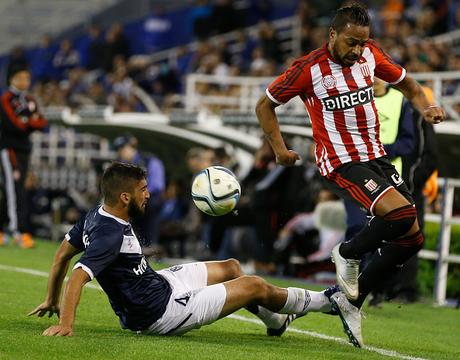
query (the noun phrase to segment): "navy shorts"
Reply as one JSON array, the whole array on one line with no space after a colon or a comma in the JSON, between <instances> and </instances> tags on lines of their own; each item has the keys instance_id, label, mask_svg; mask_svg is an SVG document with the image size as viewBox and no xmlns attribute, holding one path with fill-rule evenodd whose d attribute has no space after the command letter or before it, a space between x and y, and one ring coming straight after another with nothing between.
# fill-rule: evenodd
<instances>
[{"instance_id":1,"label":"navy shorts","mask_svg":"<svg viewBox=\"0 0 460 360\"><path fill-rule=\"evenodd\" d=\"M414 204L411 194L402 178L386 156L366 162L350 162L343 165L338 168L332 173L324 177L327 186L340 197L352 200L369 211L373 215L374 208L380 198L387 192L393 188L397 190L412 204Z\"/></svg>"}]
</instances>

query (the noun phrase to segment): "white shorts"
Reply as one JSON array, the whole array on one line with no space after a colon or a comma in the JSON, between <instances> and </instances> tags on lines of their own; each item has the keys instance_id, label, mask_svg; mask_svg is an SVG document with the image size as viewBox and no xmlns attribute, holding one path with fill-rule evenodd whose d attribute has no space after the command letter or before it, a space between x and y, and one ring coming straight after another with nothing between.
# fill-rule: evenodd
<instances>
[{"instance_id":1,"label":"white shorts","mask_svg":"<svg viewBox=\"0 0 460 360\"><path fill-rule=\"evenodd\" d=\"M154 323L147 329L141 332L145 334L166 335L180 335L193 329L199 328L203 325L209 324L218 319L226 300L226 290L224 284L218 284L207 286L207 268L204 262L199 262L181 265L177 265L157 272L167 279L172 289L172 293L163 316Z\"/></svg>"}]
</instances>

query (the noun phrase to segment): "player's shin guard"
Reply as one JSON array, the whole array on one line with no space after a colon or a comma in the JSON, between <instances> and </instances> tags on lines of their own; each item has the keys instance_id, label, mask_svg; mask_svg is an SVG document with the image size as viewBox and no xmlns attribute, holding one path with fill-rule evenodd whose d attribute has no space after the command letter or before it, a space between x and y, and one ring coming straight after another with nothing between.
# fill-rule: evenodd
<instances>
[{"instance_id":1,"label":"player's shin guard","mask_svg":"<svg viewBox=\"0 0 460 360\"><path fill-rule=\"evenodd\" d=\"M410 230L416 219L416 211L415 207L411 205L407 205L396 209L390 212L383 217L376 216L371 219L362 231L349 241L343 243L340 247L340 255L347 259L360 259L365 253L373 252L381 246L383 240L391 241L406 234Z\"/></svg>"},{"instance_id":2,"label":"player's shin guard","mask_svg":"<svg viewBox=\"0 0 460 360\"><path fill-rule=\"evenodd\" d=\"M357 300L351 302L354 306L361 307L367 295L379 285L395 273L405 262L419 251L423 247L424 239L423 235L420 230L415 233L398 239L390 243L386 244L377 250L371 258L368 264L358 278L359 284L359 296Z\"/></svg>"}]
</instances>

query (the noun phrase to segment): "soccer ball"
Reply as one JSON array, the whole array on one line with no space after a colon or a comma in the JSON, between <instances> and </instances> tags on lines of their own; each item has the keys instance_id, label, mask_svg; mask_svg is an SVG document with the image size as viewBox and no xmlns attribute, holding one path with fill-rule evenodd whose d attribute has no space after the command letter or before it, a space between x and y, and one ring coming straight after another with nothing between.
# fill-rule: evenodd
<instances>
[{"instance_id":1,"label":"soccer ball","mask_svg":"<svg viewBox=\"0 0 460 360\"><path fill-rule=\"evenodd\" d=\"M199 172L195 177L192 184L192 189L191 193L193 201L198 208L205 213L212 216L220 216L228 213L234 209L239 200L241 192L241 187L233 172L226 168L221 166L211 166Z\"/></svg>"}]
</instances>

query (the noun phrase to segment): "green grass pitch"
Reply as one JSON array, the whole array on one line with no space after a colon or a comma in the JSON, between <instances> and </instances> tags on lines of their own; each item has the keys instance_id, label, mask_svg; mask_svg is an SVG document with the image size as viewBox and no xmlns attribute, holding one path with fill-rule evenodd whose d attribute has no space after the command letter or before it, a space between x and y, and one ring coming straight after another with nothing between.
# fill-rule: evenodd
<instances>
[{"instance_id":1,"label":"green grass pitch","mask_svg":"<svg viewBox=\"0 0 460 360\"><path fill-rule=\"evenodd\" d=\"M282 338L268 338L262 325L251 322L256 318L244 311L238 312L236 318L223 319L213 324L191 332L181 337L158 337L138 335L121 329L104 293L94 288L85 288L77 313L73 338L49 338L40 336L43 330L56 322L56 318L43 318L29 317L25 315L44 299L47 280L45 273L49 270L57 244L40 240L36 249L24 250L14 246L0 247L0 359L113 359L264 359L385 359L460 359L460 310L448 308L435 308L429 302L412 305L385 304L383 309L365 309L366 317L363 322L363 332L366 349L357 349L344 342L345 338L339 318L321 314L312 313L294 322L291 331L286 332ZM306 284L269 279L281 286L304 286Z\"/></svg>"}]
</instances>

